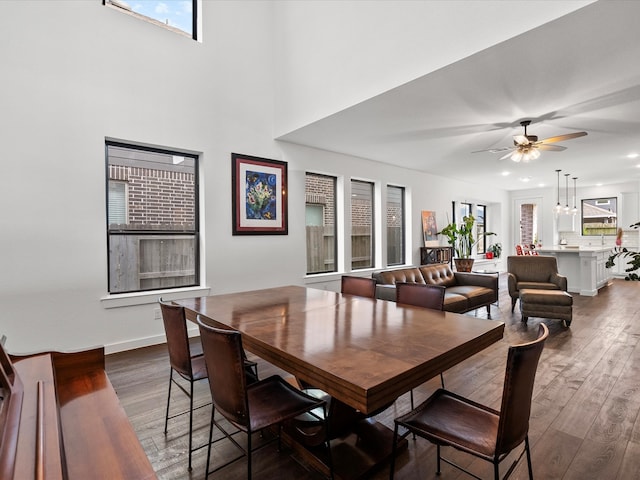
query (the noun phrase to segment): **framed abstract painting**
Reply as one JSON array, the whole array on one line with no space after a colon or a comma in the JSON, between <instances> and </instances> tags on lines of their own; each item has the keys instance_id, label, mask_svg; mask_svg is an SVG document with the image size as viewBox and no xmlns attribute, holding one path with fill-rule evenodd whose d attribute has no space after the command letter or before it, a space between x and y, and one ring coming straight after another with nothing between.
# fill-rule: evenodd
<instances>
[{"instance_id":1,"label":"framed abstract painting","mask_svg":"<svg viewBox=\"0 0 640 480\"><path fill-rule=\"evenodd\" d=\"M233 235L288 235L287 183L287 163L280 161L232 153L232 201Z\"/></svg>"}]
</instances>

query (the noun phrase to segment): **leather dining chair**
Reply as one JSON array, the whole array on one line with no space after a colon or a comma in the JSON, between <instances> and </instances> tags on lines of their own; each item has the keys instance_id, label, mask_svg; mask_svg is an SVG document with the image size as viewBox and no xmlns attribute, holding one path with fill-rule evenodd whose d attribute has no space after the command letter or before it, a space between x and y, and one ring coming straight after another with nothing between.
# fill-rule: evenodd
<instances>
[{"instance_id":1,"label":"leather dining chair","mask_svg":"<svg viewBox=\"0 0 640 480\"><path fill-rule=\"evenodd\" d=\"M193 431L194 391L194 383L207 378L207 373L203 355L201 351L192 352L187 330L187 322L183 306L164 301L161 297L159 302L161 309L169 353L170 373L164 431L166 435L168 430L168 421L189 412L189 452L188 469L192 470L192 453L205 445L194 448L192 442ZM189 398L189 410L169 415L170 410L171 394L173 383ZM258 381L257 363L247 359L244 355L244 368L248 383ZM174 372L185 381L190 382L188 390L178 381L178 377L174 377ZM211 404L209 402L195 408L198 409ZM199 350L198 345L195 350Z\"/></svg>"},{"instance_id":2,"label":"leather dining chair","mask_svg":"<svg viewBox=\"0 0 640 480\"><path fill-rule=\"evenodd\" d=\"M504 477L506 479L526 452L529 478L533 480L533 475L528 435L532 395L537 366L548 334L548 329L544 324L540 324L537 339L530 342L509 347L507 358L501 407L498 411L446 390L439 389L423 403L407 414L395 419L393 450L390 469L390 480L394 478L395 458L399 427L401 426L435 444L437 453L437 470L435 474L440 475L441 460L475 477L480 478L453 462L441 456L441 446L449 446L492 463L494 467L494 479L499 480L499 464L513 450L524 442L524 449L510 467Z\"/></svg>"},{"instance_id":3,"label":"leather dining chair","mask_svg":"<svg viewBox=\"0 0 640 480\"><path fill-rule=\"evenodd\" d=\"M396 303L401 304L410 305L442 311L444 308L445 286L413 283L407 283L401 282L396 284ZM410 392L410 402L412 411L414 406L413 388ZM442 371L440 374L442 389L445 386Z\"/></svg>"},{"instance_id":4,"label":"leather dining chair","mask_svg":"<svg viewBox=\"0 0 640 480\"><path fill-rule=\"evenodd\" d=\"M189 442L188 469L192 470L192 452L204 446L192 448L193 422L193 405L194 383L207 378L206 365L202 354L192 354L187 329L184 307L159 299L165 331L170 363L170 373L164 431L166 436L168 427L168 420L184 414L189 413ZM172 387L174 383L189 399L189 410L169 415ZM174 376L174 372L189 383L188 391ZM196 408L200 408L210 404L208 403Z\"/></svg>"},{"instance_id":5,"label":"leather dining chair","mask_svg":"<svg viewBox=\"0 0 640 480\"><path fill-rule=\"evenodd\" d=\"M234 330L216 328L205 324L198 316L198 321L206 366L209 374L209 382L211 394L213 400L206 467L206 476L247 455L247 479L252 478L252 434L277 425L278 432L277 439L279 448L282 423L301 414L321 408L324 419L325 401L306 394L291 385L278 375L274 375L251 384L247 383L246 377L243 373L243 351L241 333ZM216 441L226 438L242 451L241 455L210 471L212 438L214 425L225 435ZM217 410L237 431L230 433L214 418ZM232 436L243 431L247 436L247 448L243 448Z\"/></svg>"},{"instance_id":6,"label":"leather dining chair","mask_svg":"<svg viewBox=\"0 0 640 480\"><path fill-rule=\"evenodd\" d=\"M376 287L376 283L375 279L371 278L348 276L342 276L341 281L341 293L371 298L375 298Z\"/></svg>"}]
</instances>

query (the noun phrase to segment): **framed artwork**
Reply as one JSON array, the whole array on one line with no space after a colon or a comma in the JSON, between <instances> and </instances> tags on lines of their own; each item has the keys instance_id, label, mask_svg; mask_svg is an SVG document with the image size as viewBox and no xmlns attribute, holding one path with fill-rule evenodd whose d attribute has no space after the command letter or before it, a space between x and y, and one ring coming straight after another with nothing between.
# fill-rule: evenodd
<instances>
[{"instance_id":1,"label":"framed artwork","mask_svg":"<svg viewBox=\"0 0 640 480\"><path fill-rule=\"evenodd\" d=\"M232 201L233 235L288 235L287 188L287 163L280 161L232 153Z\"/></svg>"},{"instance_id":2,"label":"framed artwork","mask_svg":"<svg viewBox=\"0 0 640 480\"><path fill-rule=\"evenodd\" d=\"M424 241L425 246L432 246L438 244L438 240L437 233L438 231L436 223L436 211L422 211L421 214L422 222L422 226Z\"/></svg>"}]
</instances>

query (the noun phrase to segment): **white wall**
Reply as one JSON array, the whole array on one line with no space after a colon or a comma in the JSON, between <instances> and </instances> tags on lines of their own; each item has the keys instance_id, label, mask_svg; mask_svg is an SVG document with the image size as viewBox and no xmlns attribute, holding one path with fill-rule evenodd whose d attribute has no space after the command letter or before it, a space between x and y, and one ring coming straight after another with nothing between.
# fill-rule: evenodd
<instances>
[{"instance_id":1,"label":"white wall","mask_svg":"<svg viewBox=\"0 0 640 480\"><path fill-rule=\"evenodd\" d=\"M100 1L33 2L21 0L0 2L0 62L3 66L0 129L4 154L0 182L2 274L0 278L0 333L8 336L7 347L11 352L78 348L105 344L108 352L164 341L162 323L154 319L155 297L137 305L107 308L107 280L104 142L106 137L192 151L201 154L203 252L205 284L213 294L287 284L305 284L304 217L304 172L309 170L406 186L412 194L412 252L414 264L418 262L418 248L422 243L419 210L437 210L439 225L443 225L452 200L472 200L495 205L498 212L507 204L508 194L360 159L273 141L274 113L273 14L270 2L203 2L204 42L195 42L102 5ZM234 152L289 161L289 236L231 236L230 154ZM493 220L501 225L491 229L506 231L507 215Z\"/></svg>"},{"instance_id":2,"label":"white wall","mask_svg":"<svg viewBox=\"0 0 640 480\"><path fill-rule=\"evenodd\" d=\"M276 29L277 99L276 137L282 135L434 71L447 65L585 6L594 1L475 1L355 0L327 1L321 0L277 1Z\"/></svg>"}]
</instances>

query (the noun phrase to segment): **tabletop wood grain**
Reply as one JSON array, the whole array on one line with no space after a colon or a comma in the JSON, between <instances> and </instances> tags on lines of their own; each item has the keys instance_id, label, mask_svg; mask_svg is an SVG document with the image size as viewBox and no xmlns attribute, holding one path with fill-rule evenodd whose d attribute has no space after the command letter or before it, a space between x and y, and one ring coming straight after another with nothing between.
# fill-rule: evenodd
<instances>
[{"instance_id":1,"label":"tabletop wood grain","mask_svg":"<svg viewBox=\"0 0 640 480\"><path fill-rule=\"evenodd\" d=\"M186 308L188 320L194 321L199 314L205 323L224 328L232 328L241 331L245 348L286 371L304 380L365 413L369 413L391 402L404 393L475 354L503 337L504 323L458 314L398 305L391 302L296 286L287 286L254 291L195 298L177 301Z\"/></svg>"}]
</instances>

